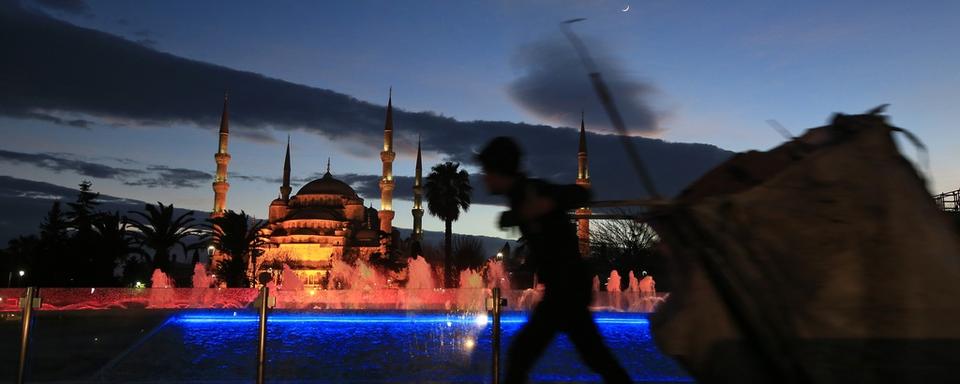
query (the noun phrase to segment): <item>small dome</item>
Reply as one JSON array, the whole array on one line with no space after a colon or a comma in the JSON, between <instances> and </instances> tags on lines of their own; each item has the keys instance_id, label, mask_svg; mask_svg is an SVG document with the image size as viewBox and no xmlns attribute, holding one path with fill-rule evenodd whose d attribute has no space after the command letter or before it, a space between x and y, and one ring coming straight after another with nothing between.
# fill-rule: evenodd
<instances>
[{"instance_id":1,"label":"small dome","mask_svg":"<svg viewBox=\"0 0 960 384\"><path fill-rule=\"evenodd\" d=\"M312 181L301 187L297 194L298 195L324 194L337 195L355 199L359 198L356 192L348 184L336 179L328 172L322 178Z\"/></svg>"},{"instance_id":2,"label":"small dome","mask_svg":"<svg viewBox=\"0 0 960 384\"><path fill-rule=\"evenodd\" d=\"M288 205L286 201L283 200L278 198L279 199L275 199L271 202L271 206L286 206Z\"/></svg>"}]
</instances>

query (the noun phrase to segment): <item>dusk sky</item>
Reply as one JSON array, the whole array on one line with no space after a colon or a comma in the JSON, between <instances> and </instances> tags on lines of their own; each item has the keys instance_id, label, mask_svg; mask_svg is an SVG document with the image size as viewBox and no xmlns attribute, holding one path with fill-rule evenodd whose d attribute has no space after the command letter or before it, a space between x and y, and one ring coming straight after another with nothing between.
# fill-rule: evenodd
<instances>
[{"instance_id":1,"label":"dusk sky","mask_svg":"<svg viewBox=\"0 0 960 384\"><path fill-rule=\"evenodd\" d=\"M117 48L132 55L90 58L58 53L84 50L83 34L63 32L79 40L52 47L10 28L0 31L0 49L5 50L0 68L0 174L72 187L88 178L100 193L203 210L211 209L217 124L224 90L231 94L231 174L228 207L265 217L268 204L277 196L285 141L291 135L293 178L303 180L322 173L329 156L334 175L377 175L380 140L372 128L353 129L345 120L382 128L388 88L392 86L394 107L411 113L396 118L399 151L394 173L412 176L416 136L423 134L427 167L445 159L466 161L480 137L455 134L469 129L542 137L524 141L535 163L530 170L558 181L573 182L577 144L573 130L585 108L591 145L591 169L600 197L639 197L642 192L603 190L604 185L617 186L617 177L634 178L628 166L603 156L622 156L580 66L567 66L571 52L558 27L559 21L581 17L588 19L574 26L590 47L612 85L633 134L670 142L709 144L730 151L768 149L784 139L765 122L773 118L793 133L824 124L833 112L859 113L888 102L892 124L913 131L928 146L931 193L960 188L957 112L960 108L960 1L666 1L393 1L20 1L0 1L1 19L44 23L47 17L122 38L140 46ZM493 227L499 207L478 203L453 226L456 232L514 237ZM679 157L692 160L674 182L673 192L724 157L716 148L701 146ZM153 50L181 58L152 72L133 75L96 72L105 64L135 67L154 57ZM364 101L335 110L319 90L327 90ZM190 75L199 62L215 65L204 68L244 82L204 81L210 76ZM411 227L410 201L395 201L396 227ZM426 230L442 230L443 223L430 215L423 220ZM105 97L93 82L126 92ZM652 157L649 166L669 175L676 173ZM379 207L378 196L359 189L367 203ZM287 100L303 101L304 105L271 105ZM903 152L913 159L917 153L903 142ZM29 93L17 83L29 78ZM56 89L68 89L77 96L64 96ZM267 78L256 87L254 73ZM444 121L458 128L436 128Z\"/></svg>"}]
</instances>

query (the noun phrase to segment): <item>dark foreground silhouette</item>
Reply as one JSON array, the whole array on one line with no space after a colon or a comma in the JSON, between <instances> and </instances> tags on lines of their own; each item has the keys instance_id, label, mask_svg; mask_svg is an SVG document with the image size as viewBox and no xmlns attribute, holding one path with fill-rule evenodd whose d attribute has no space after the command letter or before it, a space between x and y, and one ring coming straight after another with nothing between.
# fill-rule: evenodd
<instances>
[{"instance_id":1,"label":"dark foreground silhouette","mask_svg":"<svg viewBox=\"0 0 960 384\"><path fill-rule=\"evenodd\" d=\"M484 170L484 181L491 193L503 195L508 199L510 210L501 214L500 227L518 227L528 244L530 251L529 260L535 267L535 272L545 287L544 296L509 348L505 384L524 383L532 367L558 332L566 333L585 363L608 383L630 383L629 376L605 345L588 308L591 299L592 283L589 271L579 252L575 226L567 215L568 210L587 205L590 195L588 189L575 185L556 185L539 180L527 178L520 170L521 151L513 139L498 137L491 141L477 157Z\"/></svg>"}]
</instances>

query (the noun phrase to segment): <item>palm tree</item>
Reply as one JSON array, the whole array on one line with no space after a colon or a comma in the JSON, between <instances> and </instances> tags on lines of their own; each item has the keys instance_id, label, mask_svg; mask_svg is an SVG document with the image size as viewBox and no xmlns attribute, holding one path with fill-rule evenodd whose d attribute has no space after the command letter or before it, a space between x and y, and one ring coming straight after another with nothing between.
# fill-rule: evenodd
<instances>
[{"instance_id":1,"label":"palm tree","mask_svg":"<svg viewBox=\"0 0 960 384\"><path fill-rule=\"evenodd\" d=\"M471 196L472 188L469 181L469 175L466 170L459 169L459 163L447 162L434 166L427 178L425 189L429 213L439 218L445 222L444 254L444 286L452 288L453 279L452 246L452 223L459 218L460 210L467 211L471 203Z\"/></svg>"},{"instance_id":2,"label":"palm tree","mask_svg":"<svg viewBox=\"0 0 960 384\"><path fill-rule=\"evenodd\" d=\"M108 286L115 285L117 280L113 274L117 264L126 262L131 255L142 255L143 251L136 245L136 241L130 233L128 220L117 212L113 214L104 214L94 224L96 251L92 261L90 271L92 276L87 276L91 286Z\"/></svg>"},{"instance_id":3,"label":"palm tree","mask_svg":"<svg viewBox=\"0 0 960 384\"><path fill-rule=\"evenodd\" d=\"M157 205L145 204L145 212L132 212L132 215L137 216L141 220L131 219L130 224L138 231L133 233L139 245L153 250L154 254L152 260L153 268L158 268L162 271L169 274L170 262L170 251L178 245L186 255L188 248L184 240L188 237L196 234L192 211L176 216L173 205L164 205L158 201Z\"/></svg>"},{"instance_id":4,"label":"palm tree","mask_svg":"<svg viewBox=\"0 0 960 384\"><path fill-rule=\"evenodd\" d=\"M262 246L264 242L260 232L265 226L266 222L254 219L242 211L238 213L229 209L221 216L207 220L212 226L212 245L222 253L226 254L227 258L216 265L216 275L219 280L226 282L229 287L248 287L250 282L247 270L248 265L253 265L256 273L256 259L263 253Z\"/></svg>"}]
</instances>

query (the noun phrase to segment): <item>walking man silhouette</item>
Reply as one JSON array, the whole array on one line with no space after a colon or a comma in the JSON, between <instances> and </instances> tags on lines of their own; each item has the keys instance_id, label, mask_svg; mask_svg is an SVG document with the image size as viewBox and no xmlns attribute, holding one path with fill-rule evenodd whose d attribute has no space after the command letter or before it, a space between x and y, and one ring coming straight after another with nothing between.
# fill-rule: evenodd
<instances>
[{"instance_id":1,"label":"walking man silhouette","mask_svg":"<svg viewBox=\"0 0 960 384\"><path fill-rule=\"evenodd\" d=\"M558 332L566 333L585 364L609 383L630 383L630 377L605 345L588 308L591 301L592 279L587 265L580 255L575 227L567 211L586 205L590 199L590 190L576 185L557 185L527 177L520 169L522 151L515 141L506 137L496 137L476 156L483 169L485 185L492 194L503 195L508 199L509 211L502 213L499 224L502 228L518 226L531 251L527 259L532 261L537 275L545 288L544 296L511 344L507 356L506 384L525 383L532 367Z\"/></svg>"}]
</instances>

